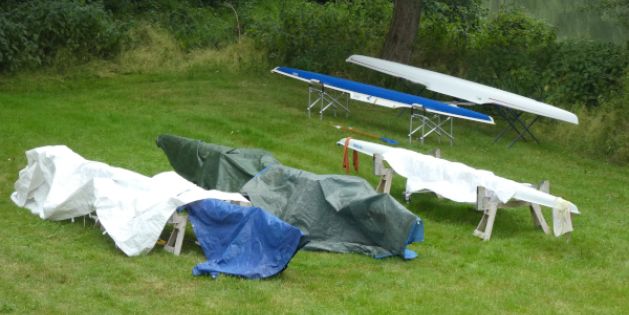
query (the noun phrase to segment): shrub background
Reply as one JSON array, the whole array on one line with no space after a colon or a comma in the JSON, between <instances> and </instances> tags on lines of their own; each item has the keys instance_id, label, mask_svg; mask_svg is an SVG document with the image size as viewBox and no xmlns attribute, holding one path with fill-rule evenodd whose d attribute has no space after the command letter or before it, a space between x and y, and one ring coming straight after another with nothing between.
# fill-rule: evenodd
<instances>
[{"instance_id":1,"label":"shrub background","mask_svg":"<svg viewBox=\"0 0 629 315\"><path fill-rule=\"evenodd\" d=\"M116 71L125 73L134 67L128 61L140 62L135 56L156 57L146 50L164 51L160 59L142 63L154 67L147 71L161 71L164 63L210 62L209 57L224 61L226 53L242 71L266 72L277 64L344 76L411 92L438 96L414 85L347 64L344 60L351 54L379 55L391 19L392 2L387 0L323 1L293 0L272 1L250 0L227 1L207 0L140 0L134 1L112 0L7 0L0 3L0 72L6 76L23 71L34 71L52 68L62 70L93 61L104 61L118 65ZM627 108L629 45L578 39L557 39L557 29L516 9L504 8L490 15L481 0L425 0L412 60L414 65L470 79L528 96L576 112L582 123L577 127L544 119L540 125L550 139L561 138L567 150L622 164L629 163ZM610 8L593 4L591 10L601 9L601 14L610 14ZM617 7L617 16L624 16L623 7Z\"/></svg>"},{"instance_id":2,"label":"shrub background","mask_svg":"<svg viewBox=\"0 0 629 315\"><path fill-rule=\"evenodd\" d=\"M124 24L113 19L110 13L105 11L101 3L81 3L77 1L37 1L8 1L3 4L0 16L0 71L15 71L21 69L49 65L59 58L71 56L72 62L88 60L94 58L109 58L118 54L124 40L125 32Z\"/></svg>"}]
</instances>

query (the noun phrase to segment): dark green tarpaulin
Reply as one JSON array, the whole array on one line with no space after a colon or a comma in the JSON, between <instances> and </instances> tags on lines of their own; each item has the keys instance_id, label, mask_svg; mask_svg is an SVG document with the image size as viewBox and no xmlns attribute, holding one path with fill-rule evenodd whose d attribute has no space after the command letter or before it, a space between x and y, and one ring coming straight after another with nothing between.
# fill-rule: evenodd
<instances>
[{"instance_id":1,"label":"dark green tarpaulin","mask_svg":"<svg viewBox=\"0 0 629 315\"><path fill-rule=\"evenodd\" d=\"M266 166L279 162L269 153L258 149L238 149L220 145L205 143L201 141L172 135L162 135L157 138L157 145L165 152L172 167L178 174L201 187L208 189L214 189L231 192L238 192L242 186Z\"/></svg>"},{"instance_id":2,"label":"dark green tarpaulin","mask_svg":"<svg viewBox=\"0 0 629 315\"><path fill-rule=\"evenodd\" d=\"M249 197L254 205L269 211L288 223L297 227L305 234L309 241L304 249L340 252L357 252L376 257L384 257L396 255L414 259L415 254L404 249L408 243L423 240L423 227L420 219L389 195L378 193L362 178L342 175L318 175L281 165L272 165L250 181L242 188L242 192Z\"/></svg>"},{"instance_id":3,"label":"dark green tarpaulin","mask_svg":"<svg viewBox=\"0 0 629 315\"><path fill-rule=\"evenodd\" d=\"M389 195L377 193L363 178L339 175L318 175L281 165L266 151L254 149L236 149L175 136L162 135L158 137L157 144L166 154L175 171L183 177L206 189L216 189L232 192L241 192L248 196L254 205L272 213L281 219L299 228L310 242L306 245L305 249L339 252L357 252L376 257L384 257L397 255L410 259L416 256L414 252L405 249L407 244L423 240L423 226L420 219Z\"/></svg>"}]
</instances>

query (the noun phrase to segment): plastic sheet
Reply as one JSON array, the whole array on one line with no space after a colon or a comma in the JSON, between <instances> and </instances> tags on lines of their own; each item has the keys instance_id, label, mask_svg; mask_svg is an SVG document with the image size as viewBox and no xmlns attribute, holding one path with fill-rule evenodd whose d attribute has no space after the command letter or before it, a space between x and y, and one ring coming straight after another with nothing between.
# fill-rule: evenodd
<instances>
[{"instance_id":1,"label":"plastic sheet","mask_svg":"<svg viewBox=\"0 0 629 315\"><path fill-rule=\"evenodd\" d=\"M303 235L300 230L257 207L244 207L213 199L206 199L189 204L179 209L188 211L197 239L200 243L207 261L194 266L193 275L209 275L215 278L221 273L253 279L266 278L275 275L284 270L289 262L298 250Z\"/></svg>"},{"instance_id":2,"label":"plastic sheet","mask_svg":"<svg viewBox=\"0 0 629 315\"><path fill-rule=\"evenodd\" d=\"M95 212L100 223L119 248L127 255L133 256L148 252L153 248L167 221L177 207L199 199L212 198L248 202L242 195L235 193L230 194L218 191L207 191L187 181L173 172L161 173L152 178L127 170L110 166L104 163L86 160L65 146L60 145L35 148L26 152L28 164L20 173L11 198L16 205L26 208L43 219L62 220L86 215Z\"/></svg>"}]
</instances>

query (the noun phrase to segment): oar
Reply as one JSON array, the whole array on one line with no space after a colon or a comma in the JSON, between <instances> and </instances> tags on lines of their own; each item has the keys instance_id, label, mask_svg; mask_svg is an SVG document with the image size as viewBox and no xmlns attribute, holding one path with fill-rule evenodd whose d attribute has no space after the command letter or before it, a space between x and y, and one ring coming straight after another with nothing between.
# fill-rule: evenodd
<instances>
[{"instance_id":1,"label":"oar","mask_svg":"<svg viewBox=\"0 0 629 315\"><path fill-rule=\"evenodd\" d=\"M339 125L335 125L335 128L352 132L361 135L376 139L378 139L388 144L395 145L399 144L396 140L384 137L379 136L362 130L351 127L347 127Z\"/></svg>"}]
</instances>

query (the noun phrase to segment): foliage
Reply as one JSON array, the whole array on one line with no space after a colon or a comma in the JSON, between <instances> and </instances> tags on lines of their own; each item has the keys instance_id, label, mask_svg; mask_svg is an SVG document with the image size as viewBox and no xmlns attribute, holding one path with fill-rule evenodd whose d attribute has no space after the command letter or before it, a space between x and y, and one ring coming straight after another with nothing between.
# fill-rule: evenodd
<instances>
[{"instance_id":1,"label":"foliage","mask_svg":"<svg viewBox=\"0 0 629 315\"><path fill-rule=\"evenodd\" d=\"M391 1L379 0L370 1L362 0L350 2L341 1L322 4L300 0L288 0L282 2L279 8L274 8L274 16L258 17L249 23L247 34L253 38L260 47L268 51L270 60L274 62L316 71L330 72L345 68L345 58L354 53L374 54L380 49L390 19L391 9Z\"/></svg>"},{"instance_id":2,"label":"foliage","mask_svg":"<svg viewBox=\"0 0 629 315\"><path fill-rule=\"evenodd\" d=\"M469 49L471 36L480 29L484 12L479 0L468 1L464 0L431 0L423 2L424 10L420 23L420 27L414 48L415 54L414 62L435 70L455 74L461 74L466 68L467 53Z\"/></svg>"},{"instance_id":3,"label":"foliage","mask_svg":"<svg viewBox=\"0 0 629 315\"><path fill-rule=\"evenodd\" d=\"M608 106L612 107L614 112L608 117L611 121L606 122L606 128L608 136L605 142L606 146L605 156L612 162L622 165L629 165L629 71L624 74L623 87L616 97L611 99Z\"/></svg>"},{"instance_id":4,"label":"foliage","mask_svg":"<svg viewBox=\"0 0 629 315\"><path fill-rule=\"evenodd\" d=\"M568 40L561 42L556 46L547 69L549 92L551 101L564 104L581 103L590 106L597 106L603 98L607 97L611 92L619 90L622 86L623 75L629 63L629 51L611 43L603 43L588 41L580 41Z\"/></svg>"},{"instance_id":5,"label":"foliage","mask_svg":"<svg viewBox=\"0 0 629 315\"><path fill-rule=\"evenodd\" d=\"M119 50L124 37L124 32L122 24L117 22L97 4L82 4L76 1L43 1L37 0L14 4L8 7L0 16L0 31L3 35L0 44L0 71L9 71L24 67L49 64L55 60L60 53L73 56L74 60L85 60L95 57L107 58L115 55Z\"/></svg>"},{"instance_id":6,"label":"foliage","mask_svg":"<svg viewBox=\"0 0 629 315\"><path fill-rule=\"evenodd\" d=\"M470 57L467 61L469 65L468 77L481 82L517 93L539 98L543 95L543 87L540 83L540 77L550 60L555 44L555 34L550 26L542 22L529 17L519 11L512 11L496 15L483 24L479 32L474 34L470 47Z\"/></svg>"},{"instance_id":7,"label":"foliage","mask_svg":"<svg viewBox=\"0 0 629 315\"><path fill-rule=\"evenodd\" d=\"M624 30L629 30L629 0L600 0L590 2L589 8L593 8L597 11L601 12L606 16L617 21L626 29Z\"/></svg>"},{"instance_id":8,"label":"foliage","mask_svg":"<svg viewBox=\"0 0 629 315\"><path fill-rule=\"evenodd\" d=\"M500 11L486 19L481 16L476 29L463 30L456 19L450 18L457 15L442 9L448 7L438 1L441 14L431 15L427 10L418 36L414 63L423 67L479 81L572 110L580 117L580 124L576 126L548 121L540 126L553 142L570 143L568 149L575 154L582 154L622 164L629 162L628 145L629 129L626 122L629 112L626 83L623 91L623 74L627 71L628 51L615 44L580 40L565 40L557 42L551 27L518 11Z\"/></svg>"},{"instance_id":9,"label":"foliage","mask_svg":"<svg viewBox=\"0 0 629 315\"><path fill-rule=\"evenodd\" d=\"M237 6L241 3L246 3L252 0L167 0L135 0L131 1L127 0L86 0L90 2L101 2L106 10L110 11L116 16L123 18L131 18L144 15L150 15L157 12L167 11L175 9L186 8L217 8L223 6L226 2Z\"/></svg>"},{"instance_id":10,"label":"foliage","mask_svg":"<svg viewBox=\"0 0 629 315\"><path fill-rule=\"evenodd\" d=\"M71 63L97 58L109 58L118 54L124 46L131 48L141 45L142 39L138 42L130 42L128 28L142 25L146 21L158 25L172 33L182 49L188 51L199 48L219 48L235 41L236 25L234 14L230 9L219 5L223 1L185 1L163 0L128 1L108 0L58 0L54 1L36 0L19 1L12 0L1 3L0 25L0 71L13 71L24 67L33 68L51 64L65 57Z\"/></svg>"},{"instance_id":11,"label":"foliage","mask_svg":"<svg viewBox=\"0 0 629 315\"><path fill-rule=\"evenodd\" d=\"M556 42L553 28L518 11L502 11L488 19L481 19L478 29L463 30L457 21L444 18L452 15L451 13L425 17L419 34L415 63L440 71L462 76L532 97L562 104L583 103L594 106L603 98L620 88L619 81L627 65L627 52L615 44L580 41L568 41Z\"/></svg>"},{"instance_id":12,"label":"foliage","mask_svg":"<svg viewBox=\"0 0 629 315\"><path fill-rule=\"evenodd\" d=\"M227 7L213 7L202 2L192 4L185 1L160 0L158 1L146 1L149 3L141 5L143 19L147 20L171 32L184 50L188 51L192 49L205 48L210 48L214 49L222 47L236 40L236 24L234 15ZM140 9L136 7L135 10Z\"/></svg>"},{"instance_id":13,"label":"foliage","mask_svg":"<svg viewBox=\"0 0 629 315\"><path fill-rule=\"evenodd\" d=\"M191 9L186 7L180 7L168 12L166 16L164 17L168 28L181 43L184 49L212 47L213 48L218 48L223 44L234 41L234 27L235 23L230 20L220 16L212 10ZM230 15L226 17L233 19Z\"/></svg>"},{"instance_id":14,"label":"foliage","mask_svg":"<svg viewBox=\"0 0 629 315\"><path fill-rule=\"evenodd\" d=\"M478 30L480 23L485 11L482 7L481 0L424 0L423 3L424 17L429 19L446 23L455 24L460 31L468 33Z\"/></svg>"},{"instance_id":15,"label":"foliage","mask_svg":"<svg viewBox=\"0 0 629 315\"><path fill-rule=\"evenodd\" d=\"M247 5L248 1L192 0L181 1L175 0L148 0L136 1L112 0L94 0L103 2L105 8L119 18L126 20L134 20L140 23L147 21L167 30L172 33L182 49L189 51L193 49L206 48L215 49L224 47L237 40L237 24L233 11L226 6L232 4L237 7L240 3Z\"/></svg>"},{"instance_id":16,"label":"foliage","mask_svg":"<svg viewBox=\"0 0 629 315\"><path fill-rule=\"evenodd\" d=\"M629 110L626 106L629 97L625 96L609 103L605 103L596 108L589 108L585 106L575 106L573 110L580 120L578 126L559 124L540 126L545 132L550 141L568 146L571 154L585 156L613 163L619 165L629 165L629 119ZM620 104L621 101L626 103Z\"/></svg>"},{"instance_id":17,"label":"foliage","mask_svg":"<svg viewBox=\"0 0 629 315\"><path fill-rule=\"evenodd\" d=\"M6 14L0 14L0 71L13 71L33 63L39 63L40 59L37 53L36 36L28 31L28 29L22 24L14 22L8 18Z\"/></svg>"},{"instance_id":18,"label":"foliage","mask_svg":"<svg viewBox=\"0 0 629 315\"><path fill-rule=\"evenodd\" d=\"M564 124L557 124L550 126L548 134L553 141L567 145L572 153L583 155L621 165L629 165L629 72L626 72L617 84L621 87L612 93L606 93L606 97L595 107L582 105L572 106L573 110L580 120L578 126L568 126Z\"/></svg>"},{"instance_id":19,"label":"foliage","mask_svg":"<svg viewBox=\"0 0 629 315\"><path fill-rule=\"evenodd\" d=\"M183 51L173 34L167 30L150 23L141 23L130 29L129 36L134 45L120 54L115 63L104 66L98 66L87 72L104 73L123 73L127 74L136 73L176 73L186 71L214 71L218 68L225 71L239 72L244 71L266 73L269 69L265 55L254 47L251 39L244 38L239 42L227 45L219 50L211 49L196 49L192 51Z\"/></svg>"},{"instance_id":20,"label":"foliage","mask_svg":"<svg viewBox=\"0 0 629 315\"><path fill-rule=\"evenodd\" d=\"M92 68L98 73L145 73L167 71L204 70L220 65L224 68L259 72L280 64L328 73L339 73L366 82L384 85L412 93L427 93L421 87L348 64L344 60L351 54L379 55L392 13L392 2L387 0L327 1L292 0L272 1L250 0L141 0L133 1L111 0L7 0L0 3L0 72L54 65L71 65L94 59L116 57L113 65ZM575 40L557 41L554 28L519 11L500 10L489 16L479 0L425 0L412 60L414 65L482 82L575 111L582 119L578 132L559 124L555 133L565 135L582 152L616 161L623 161L623 133L611 130L628 130L624 122L613 117L627 117L622 78L627 71L629 51L615 44ZM591 3L593 10L622 14L626 0L602 0ZM244 35L237 41L238 28ZM543 6L541 1L528 1Z\"/></svg>"},{"instance_id":21,"label":"foliage","mask_svg":"<svg viewBox=\"0 0 629 315\"><path fill-rule=\"evenodd\" d=\"M628 28L629 24L629 1L625 0L483 0L490 9L490 14L497 13L505 9L514 7L522 9L535 18L543 20L555 26L558 38L563 39L585 39L602 42L612 42L623 45L629 38Z\"/></svg>"}]
</instances>

